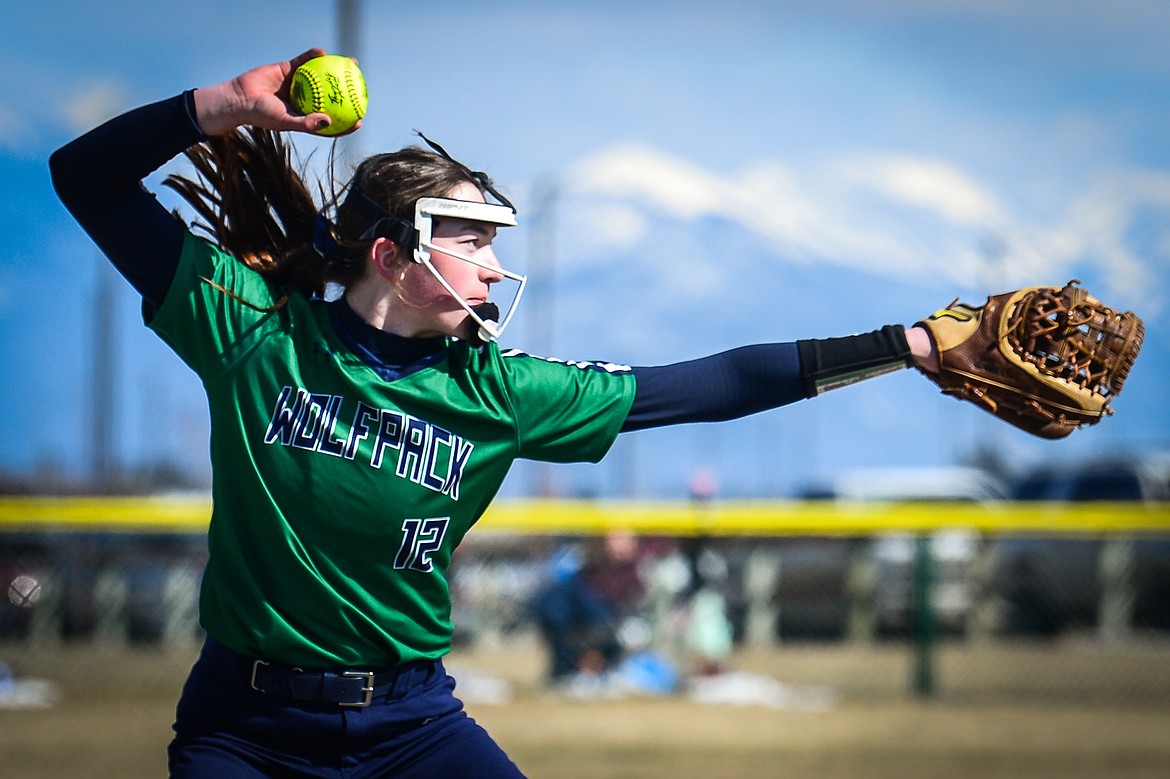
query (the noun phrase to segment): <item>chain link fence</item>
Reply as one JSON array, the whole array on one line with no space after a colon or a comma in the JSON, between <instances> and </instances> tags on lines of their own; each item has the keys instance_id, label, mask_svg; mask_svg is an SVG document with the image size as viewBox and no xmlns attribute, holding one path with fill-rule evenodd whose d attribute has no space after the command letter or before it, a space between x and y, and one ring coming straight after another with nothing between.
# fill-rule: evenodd
<instances>
[{"instance_id":1,"label":"chain link fence","mask_svg":"<svg viewBox=\"0 0 1170 779\"><path fill-rule=\"evenodd\" d=\"M1170 701L1170 529L1135 532L988 532L945 530L820 535L813 533L715 535L632 532L577 533L487 532L470 534L450 566L457 648L529 647L540 665L539 684L598 677L617 669L636 674L643 690L666 694L689 679L711 678L749 665L747 658L781 656L784 681L831 690L835 697L944 697L970 699L1068 699L1135 704ZM9 525L0 535L0 697L25 675L55 680L88 675L87 663L135 649L158 661L140 664L141 672L161 675L139 683L178 685L202 638L197 616L198 585L207 554L203 533L87 529L40 529Z\"/></svg>"}]
</instances>

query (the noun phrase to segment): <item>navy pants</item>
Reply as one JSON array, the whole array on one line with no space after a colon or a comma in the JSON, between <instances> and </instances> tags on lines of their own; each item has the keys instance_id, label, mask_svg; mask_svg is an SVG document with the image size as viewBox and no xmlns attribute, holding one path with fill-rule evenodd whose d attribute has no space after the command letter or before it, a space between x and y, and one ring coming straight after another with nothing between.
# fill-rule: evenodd
<instances>
[{"instance_id":1,"label":"navy pants","mask_svg":"<svg viewBox=\"0 0 1170 779\"><path fill-rule=\"evenodd\" d=\"M294 702L252 689L248 663L239 656L209 638L187 681L177 708L174 738L168 750L171 779L255 779L274 777L324 777L352 779L372 777L517 779L523 775L485 731L465 711L453 693L455 684L438 660L421 672L407 675L387 689L380 686L369 707L353 708L333 704Z\"/></svg>"}]
</instances>

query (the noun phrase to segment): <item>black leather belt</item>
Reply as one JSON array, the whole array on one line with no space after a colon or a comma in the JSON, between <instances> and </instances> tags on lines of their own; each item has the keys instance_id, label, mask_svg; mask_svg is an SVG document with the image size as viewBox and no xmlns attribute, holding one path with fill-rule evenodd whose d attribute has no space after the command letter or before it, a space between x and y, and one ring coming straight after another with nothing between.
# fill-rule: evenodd
<instances>
[{"instance_id":1,"label":"black leather belt","mask_svg":"<svg viewBox=\"0 0 1170 779\"><path fill-rule=\"evenodd\" d=\"M390 669L376 670L346 669L304 669L246 657L217 643L209 642L207 648L211 653L229 656L235 666L243 671L250 687L259 692L288 701L332 704L343 707L366 707L376 700L392 699L402 696L407 691L423 683L437 671L441 671L441 661L414 661Z\"/></svg>"},{"instance_id":2,"label":"black leather belt","mask_svg":"<svg viewBox=\"0 0 1170 779\"><path fill-rule=\"evenodd\" d=\"M377 674L371 671L344 670L339 672L333 671L305 672L296 668L278 667L261 660L253 660L249 683L254 690L296 701L330 703L348 707L364 707L371 704L377 685ZM390 687L393 682L386 682L384 686Z\"/></svg>"}]
</instances>

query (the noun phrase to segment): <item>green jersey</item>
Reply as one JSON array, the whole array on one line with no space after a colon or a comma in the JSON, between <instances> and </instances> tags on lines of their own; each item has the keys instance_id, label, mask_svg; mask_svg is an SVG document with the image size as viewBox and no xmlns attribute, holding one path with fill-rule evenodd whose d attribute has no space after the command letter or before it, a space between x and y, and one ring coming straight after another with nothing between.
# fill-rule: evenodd
<instances>
[{"instance_id":1,"label":"green jersey","mask_svg":"<svg viewBox=\"0 0 1170 779\"><path fill-rule=\"evenodd\" d=\"M214 246L189 234L169 293L148 324L201 378L209 403L214 474L208 560L200 596L201 621L210 636L238 652L295 666L385 667L416 659L440 657L449 650L452 626L446 570L456 546L490 503L514 460L598 461L613 443L635 395L632 373L585 367L449 340L440 359L395 381L386 381L349 349L331 326L327 303L292 293L284 306L272 308L278 296L260 276Z\"/></svg>"}]
</instances>

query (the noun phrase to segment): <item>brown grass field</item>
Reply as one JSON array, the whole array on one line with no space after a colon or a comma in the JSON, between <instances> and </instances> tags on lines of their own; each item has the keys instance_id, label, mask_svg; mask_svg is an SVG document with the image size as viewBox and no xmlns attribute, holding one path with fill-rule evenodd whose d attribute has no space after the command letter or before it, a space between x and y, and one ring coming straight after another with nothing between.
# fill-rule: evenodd
<instances>
[{"instance_id":1,"label":"brown grass field","mask_svg":"<svg viewBox=\"0 0 1170 779\"><path fill-rule=\"evenodd\" d=\"M1012 647L941 648L937 656L938 695L926 701L908 693L911 659L906 646L851 647L816 645L745 651L735 656L736 667L796 685L822 685L836 691L837 703L826 709L700 704L686 698L583 701L554 696L540 687L543 654L529 641L519 640L505 648L456 651L449 663L455 676L487 674L508 680L514 695L506 704L469 701L468 707L532 779L644 777L648 779L767 777L899 777L1072 779L1170 777L1170 663L1166 645L1116 654L1079 644ZM0 658L24 675L51 679L61 687L62 701L45 709L0 709L0 776L5 779L165 777L165 752L175 700L195 650L104 649L81 646L33 649L0 645Z\"/></svg>"}]
</instances>

